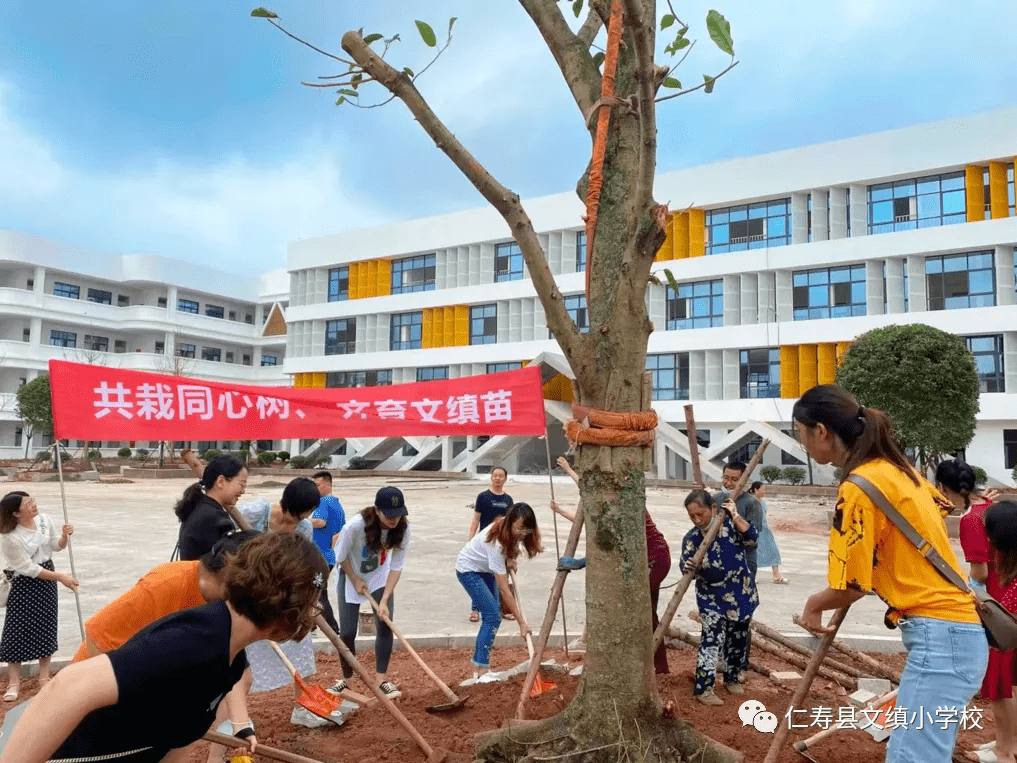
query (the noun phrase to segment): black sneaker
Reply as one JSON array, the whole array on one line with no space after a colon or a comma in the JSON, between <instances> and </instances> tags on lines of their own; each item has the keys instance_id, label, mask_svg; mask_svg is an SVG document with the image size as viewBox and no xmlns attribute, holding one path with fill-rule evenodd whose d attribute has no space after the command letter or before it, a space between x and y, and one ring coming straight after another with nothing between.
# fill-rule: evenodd
<instances>
[{"instance_id":1,"label":"black sneaker","mask_svg":"<svg viewBox=\"0 0 1017 763\"><path fill-rule=\"evenodd\" d=\"M401 692L395 684L389 681L384 681L379 686L380 689L388 698L393 699L401 697Z\"/></svg>"},{"instance_id":2,"label":"black sneaker","mask_svg":"<svg viewBox=\"0 0 1017 763\"><path fill-rule=\"evenodd\" d=\"M348 690L349 688L347 681L345 679L341 679L335 683L332 687L328 689L329 692L336 695L340 695L343 692Z\"/></svg>"}]
</instances>

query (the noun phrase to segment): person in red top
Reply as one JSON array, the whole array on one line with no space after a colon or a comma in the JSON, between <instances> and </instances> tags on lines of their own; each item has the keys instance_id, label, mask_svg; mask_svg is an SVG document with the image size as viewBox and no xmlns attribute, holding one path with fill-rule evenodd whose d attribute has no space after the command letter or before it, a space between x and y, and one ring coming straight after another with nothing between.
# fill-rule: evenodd
<instances>
[{"instance_id":1,"label":"person in red top","mask_svg":"<svg viewBox=\"0 0 1017 763\"><path fill-rule=\"evenodd\" d=\"M1004 500L989 505L984 511L984 532L989 542L990 581L995 575L998 588L994 596L1010 613L1017 613L1017 500ZM1007 718L1009 723L1000 724L997 715L997 729L995 750L979 750L973 754L981 761L997 761L1001 763L1014 763L1017 744L1015 733L1017 726L1017 712ZM1013 670L1000 678L998 683L1008 683L1006 696L1012 697ZM990 654L990 671L992 667L991 654L1000 654L1011 657L1011 666L1014 652L999 653L993 649ZM1014 700L1010 699L1008 707L1011 711L1017 709Z\"/></svg>"}]
</instances>

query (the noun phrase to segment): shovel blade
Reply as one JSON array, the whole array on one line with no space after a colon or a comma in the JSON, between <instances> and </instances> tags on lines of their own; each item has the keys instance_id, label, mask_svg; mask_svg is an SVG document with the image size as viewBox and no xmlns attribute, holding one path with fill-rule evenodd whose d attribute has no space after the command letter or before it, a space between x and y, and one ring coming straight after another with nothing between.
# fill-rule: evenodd
<instances>
[{"instance_id":1,"label":"shovel blade","mask_svg":"<svg viewBox=\"0 0 1017 763\"><path fill-rule=\"evenodd\" d=\"M440 713L453 712L463 708L467 703L469 699L469 695L465 695L454 701L425 708L425 711L431 714L436 714Z\"/></svg>"},{"instance_id":2,"label":"shovel blade","mask_svg":"<svg viewBox=\"0 0 1017 763\"><path fill-rule=\"evenodd\" d=\"M556 683L542 680L538 672L529 694L530 698L534 698L552 689L556 688Z\"/></svg>"},{"instance_id":3,"label":"shovel blade","mask_svg":"<svg viewBox=\"0 0 1017 763\"><path fill-rule=\"evenodd\" d=\"M330 720L334 720L329 716L339 707L341 700L321 687L304 682L300 676L296 674L295 679L296 684L300 690L300 694L297 700L298 704L317 716Z\"/></svg>"}]
</instances>

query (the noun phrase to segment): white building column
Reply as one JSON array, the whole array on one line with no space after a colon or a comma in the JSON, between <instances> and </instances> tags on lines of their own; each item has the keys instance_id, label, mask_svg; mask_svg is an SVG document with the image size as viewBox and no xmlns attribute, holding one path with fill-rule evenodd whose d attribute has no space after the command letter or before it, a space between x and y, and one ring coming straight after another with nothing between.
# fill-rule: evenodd
<instances>
[{"instance_id":1,"label":"white building column","mask_svg":"<svg viewBox=\"0 0 1017 763\"><path fill-rule=\"evenodd\" d=\"M835 188L829 188L829 197L830 201L829 238L834 239L846 238L847 234L847 194L845 188Z\"/></svg>"},{"instance_id":2,"label":"white building column","mask_svg":"<svg viewBox=\"0 0 1017 763\"><path fill-rule=\"evenodd\" d=\"M812 202L812 241L817 241L826 240L829 238L828 201L829 195L827 190L822 189L820 190L813 190L811 194Z\"/></svg>"},{"instance_id":3,"label":"white building column","mask_svg":"<svg viewBox=\"0 0 1017 763\"><path fill-rule=\"evenodd\" d=\"M1008 331L1003 333L1004 377L1005 392L1012 394L1017 393L1017 331Z\"/></svg>"},{"instance_id":4,"label":"white building column","mask_svg":"<svg viewBox=\"0 0 1017 763\"><path fill-rule=\"evenodd\" d=\"M775 272L775 292L776 318L777 322L790 322L793 318L793 279L791 271L784 270Z\"/></svg>"},{"instance_id":5,"label":"white building column","mask_svg":"<svg viewBox=\"0 0 1017 763\"><path fill-rule=\"evenodd\" d=\"M908 278L908 292L909 312L923 312L928 310L927 287L924 258L920 256L912 256L907 258Z\"/></svg>"},{"instance_id":6,"label":"white building column","mask_svg":"<svg viewBox=\"0 0 1017 763\"><path fill-rule=\"evenodd\" d=\"M887 314L905 313L905 305L904 273L907 266L904 258L889 258L885 261L886 271L886 288Z\"/></svg>"},{"instance_id":7,"label":"white building column","mask_svg":"<svg viewBox=\"0 0 1017 763\"><path fill-rule=\"evenodd\" d=\"M36 304L42 305L45 293L46 269L41 266L36 266L34 270L33 281L33 292L35 295Z\"/></svg>"},{"instance_id":8,"label":"white building column","mask_svg":"<svg viewBox=\"0 0 1017 763\"><path fill-rule=\"evenodd\" d=\"M792 228L792 244L808 243L808 194L804 193L791 193L791 200Z\"/></svg>"},{"instance_id":9,"label":"white building column","mask_svg":"<svg viewBox=\"0 0 1017 763\"><path fill-rule=\"evenodd\" d=\"M703 400L707 399L706 389L707 385L706 380L706 359L704 351L689 351L689 394L690 400Z\"/></svg>"},{"instance_id":10,"label":"white building column","mask_svg":"<svg viewBox=\"0 0 1017 763\"><path fill-rule=\"evenodd\" d=\"M260 332L263 325L263 321L265 320L264 312L265 308L262 304L256 304L254 312L254 327Z\"/></svg>"},{"instance_id":11,"label":"white building column","mask_svg":"<svg viewBox=\"0 0 1017 763\"><path fill-rule=\"evenodd\" d=\"M723 277L723 326L735 326L740 324L741 320L741 277L737 275L727 275Z\"/></svg>"},{"instance_id":12,"label":"white building column","mask_svg":"<svg viewBox=\"0 0 1017 763\"><path fill-rule=\"evenodd\" d=\"M166 305L167 315L172 317L175 313L177 309L177 304L178 298L177 287L172 285L167 287L167 292Z\"/></svg>"},{"instance_id":13,"label":"white building column","mask_svg":"<svg viewBox=\"0 0 1017 763\"><path fill-rule=\"evenodd\" d=\"M724 380L723 376L724 364L723 350L710 349L705 351L706 381L706 399L711 400L720 400L724 398Z\"/></svg>"},{"instance_id":14,"label":"white building column","mask_svg":"<svg viewBox=\"0 0 1017 763\"><path fill-rule=\"evenodd\" d=\"M740 325L753 325L759 322L758 306L759 302L759 280L756 273L748 273L740 275Z\"/></svg>"},{"instance_id":15,"label":"white building column","mask_svg":"<svg viewBox=\"0 0 1017 763\"><path fill-rule=\"evenodd\" d=\"M42 319L39 317L33 317L30 322L30 338L29 343L33 346L39 347L42 343Z\"/></svg>"},{"instance_id":16,"label":"white building column","mask_svg":"<svg viewBox=\"0 0 1017 763\"><path fill-rule=\"evenodd\" d=\"M776 298L775 273L772 272L758 273L758 305L757 307L758 323L768 323L777 321L776 304Z\"/></svg>"},{"instance_id":17,"label":"white building column","mask_svg":"<svg viewBox=\"0 0 1017 763\"><path fill-rule=\"evenodd\" d=\"M880 315L884 312L883 273L883 262L879 260L870 260L865 263L866 267L866 315Z\"/></svg>"},{"instance_id":18,"label":"white building column","mask_svg":"<svg viewBox=\"0 0 1017 763\"><path fill-rule=\"evenodd\" d=\"M446 436L442 440L441 449L442 471L451 472L453 458L452 457L453 450L452 443L452 437Z\"/></svg>"},{"instance_id":19,"label":"white building column","mask_svg":"<svg viewBox=\"0 0 1017 763\"><path fill-rule=\"evenodd\" d=\"M723 350L723 399L728 400L737 400L740 396L740 369L739 350L737 349L727 348Z\"/></svg>"},{"instance_id":20,"label":"white building column","mask_svg":"<svg viewBox=\"0 0 1017 763\"><path fill-rule=\"evenodd\" d=\"M867 186L863 184L854 184L849 187L850 193L848 214L850 219L850 235L854 237L868 235L868 213Z\"/></svg>"},{"instance_id":21,"label":"white building column","mask_svg":"<svg viewBox=\"0 0 1017 763\"><path fill-rule=\"evenodd\" d=\"M170 331L166 331L164 335L164 354L168 357L173 357L176 355L175 344L175 332Z\"/></svg>"},{"instance_id":22,"label":"white building column","mask_svg":"<svg viewBox=\"0 0 1017 763\"><path fill-rule=\"evenodd\" d=\"M1015 292L1014 263L1014 249L1010 246L996 246L994 256L997 290L996 305L1014 305L1017 301L1017 296Z\"/></svg>"}]
</instances>

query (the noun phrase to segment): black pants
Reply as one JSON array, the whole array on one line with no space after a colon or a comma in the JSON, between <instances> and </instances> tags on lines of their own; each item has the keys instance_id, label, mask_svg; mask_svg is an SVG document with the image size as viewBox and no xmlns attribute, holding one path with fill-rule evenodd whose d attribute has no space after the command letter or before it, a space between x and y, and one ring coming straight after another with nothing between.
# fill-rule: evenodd
<instances>
[{"instance_id":1,"label":"black pants","mask_svg":"<svg viewBox=\"0 0 1017 763\"><path fill-rule=\"evenodd\" d=\"M328 625L338 634L340 629L335 617L334 612L329 600L328 593L328 586L327 582L320 594L321 613ZM345 586L345 576L340 569L338 585ZM330 574L334 566L330 564L329 569Z\"/></svg>"}]
</instances>

